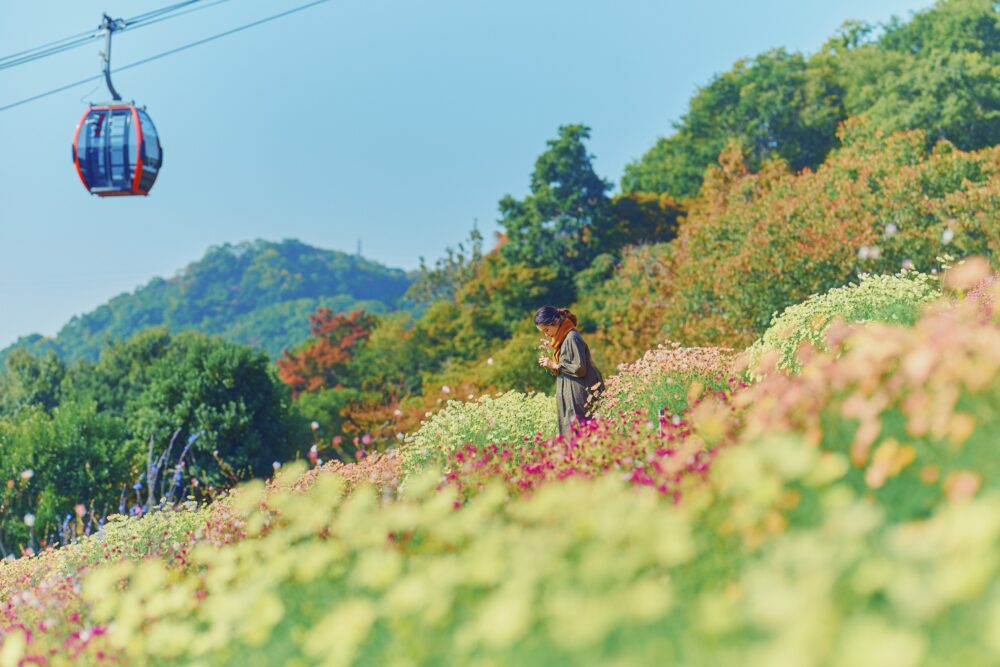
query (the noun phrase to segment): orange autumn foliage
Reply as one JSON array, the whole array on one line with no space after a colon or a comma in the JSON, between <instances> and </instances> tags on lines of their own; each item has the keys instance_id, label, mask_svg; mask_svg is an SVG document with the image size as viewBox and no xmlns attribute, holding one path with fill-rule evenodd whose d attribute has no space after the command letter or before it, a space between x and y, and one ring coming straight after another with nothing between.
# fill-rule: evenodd
<instances>
[{"instance_id":1,"label":"orange autumn foliage","mask_svg":"<svg viewBox=\"0 0 1000 667\"><path fill-rule=\"evenodd\" d=\"M311 339L301 347L292 351L285 350L277 362L280 379L292 389L293 399L301 394L345 385L352 352L368 338L375 324L375 318L361 310L354 310L350 314L336 313L327 308L319 307L315 314L309 315Z\"/></svg>"}]
</instances>

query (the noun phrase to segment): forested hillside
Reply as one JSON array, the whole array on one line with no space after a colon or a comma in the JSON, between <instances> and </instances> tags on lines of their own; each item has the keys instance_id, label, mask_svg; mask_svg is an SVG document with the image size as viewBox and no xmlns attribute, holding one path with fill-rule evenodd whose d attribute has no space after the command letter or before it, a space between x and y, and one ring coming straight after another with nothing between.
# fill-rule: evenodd
<instances>
[{"instance_id":1,"label":"forested hillside","mask_svg":"<svg viewBox=\"0 0 1000 667\"><path fill-rule=\"evenodd\" d=\"M192 263L171 278L155 278L133 292L121 294L91 312L72 318L52 340L36 335L26 336L0 354L1 360L14 348L25 348L35 352L53 351L65 361L96 360L102 348L113 341L122 341L148 327L164 325L173 333L192 329L265 350L272 359L305 339L309 333L307 316L320 306L339 311L361 308L373 313L386 313L400 307L400 299L411 282L404 272L346 253L316 248L294 240L271 242L259 240L210 248L202 259Z\"/></svg>"}]
</instances>

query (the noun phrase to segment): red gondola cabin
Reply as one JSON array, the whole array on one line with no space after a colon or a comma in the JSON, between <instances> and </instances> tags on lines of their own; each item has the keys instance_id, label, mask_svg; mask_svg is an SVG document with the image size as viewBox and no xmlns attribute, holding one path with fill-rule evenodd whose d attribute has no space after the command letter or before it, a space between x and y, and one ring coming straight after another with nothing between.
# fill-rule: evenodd
<instances>
[{"instance_id":1,"label":"red gondola cabin","mask_svg":"<svg viewBox=\"0 0 1000 667\"><path fill-rule=\"evenodd\" d=\"M163 154L155 127L144 109L129 104L111 104L91 107L84 114L76 128L73 144L73 160L81 180L89 193L101 196L149 195L162 163Z\"/></svg>"}]
</instances>

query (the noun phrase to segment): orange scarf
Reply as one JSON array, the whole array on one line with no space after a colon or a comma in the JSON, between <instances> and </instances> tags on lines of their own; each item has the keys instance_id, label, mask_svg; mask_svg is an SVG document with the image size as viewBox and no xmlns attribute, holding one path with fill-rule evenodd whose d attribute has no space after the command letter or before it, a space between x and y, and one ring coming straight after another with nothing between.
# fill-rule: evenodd
<instances>
[{"instance_id":1,"label":"orange scarf","mask_svg":"<svg viewBox=\"0 0 1000 667\"><path fill-rule=\"evenodd\" d=\"M567 335L575 328L576 323L576 319L572 314L568 314L561 323L552 341L553 359L558 365L560 354L560 348ZM554 370L553 373L558 373L558 370Z\"/></svg>"}]
</instances>

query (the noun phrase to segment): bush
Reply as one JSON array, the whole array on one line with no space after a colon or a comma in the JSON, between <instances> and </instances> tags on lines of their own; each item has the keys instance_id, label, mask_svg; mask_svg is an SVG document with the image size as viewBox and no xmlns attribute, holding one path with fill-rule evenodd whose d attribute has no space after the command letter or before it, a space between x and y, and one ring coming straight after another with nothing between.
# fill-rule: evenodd
<instances>
[{"instance_id":1,"label":"bush","mask_svg":"<svg viewBox=\"0 0 1000 667\"><path fill-rule=\"evenodd\" d=\"M943 146L933 152L926 150L923 132L908 132L884 136L861 123L850 122L841 130L843 144L814 172L791 173L783 163L766 163L758 174L748 172L738 149L722 153L719 166L709 170L701 193L680 230L672 257L673 274L661 298L663 335L686 345L722 345L739 349L751 345L770 325L773 313L856 279L862 273L893 275L906 265L926 273L937 267L937 258L946 252L962 257L980 253L996 265L1000 252L1000 228L995 221L1000 214L998 150L994 148L968 153Z\"/></svg>"},{"instance_id":2,"label":"bush","mask_svg":"<svg viewBox=\"0 0 1000 667\"><path fill-rule=\"evenodd\" d=\"M557 428L555 404L552 397L538 393L525 394L513 391L495 396L482 396L478 400L467 402L449 400L444 408L423 421L418 431L407 437L402 449L404 474L408 475L431 464L444 466L449 455L458 450L461 445L471 443L479 449L494 443L521 443L524 437L541 433L547 435L552 434Z\"/></svg>"},{"instance_id":3,"label":"bush","mask_svg":"<svg viewBox=\"0 0 1000 667\"><path fill-rule=\"evenodd\" d=\"M910 326L918 319L922 306L942 295L936 276L908 270L895 275L862 275L859 283L833 289L822 295L814 295L805 301L785 309L758 341L745 351L749 368L756 369L765 353L774 351L780 354L777 368L797 373L801 366L795 355L802 341L808 341L819 350L826 349L825 336L832 323L838 316L847 322L867 322L871 321Z\"/></svg>"},{"instance_id":4,"label":"bush","mask_svg":"<svg viewBox=\"0 0 1000 667\"><path fill-rule=\"evenodd\" d=\"M128 443L123 426L117 420L97 412L92 401L59 405L49 415L39 406L24 408L14 418L0 421L0 483L5 482L0 493L0 546L5 555L10 552L19 553L19 547L36 551L41 546L65 540L65 533L85 532L67 529L76 526L78 504L84 509L83 522L90 529L98 519L118 510L121 489L130 483L130 470L137 462L139 450ZM31 527L25 524L25 515L34 517Z\"/></svg>"},{"instance_id":5,"label":"bush","mask_svg":"<svg viewBox=\"0 0 1000 667\"><path fill-rule=\"evenodd\" d=\"M731 387L729 368L733 357L732 350L724 348L685 348L674 342L667 341L668 345L661 344L647 352L636 362L619 366L619 374L606 378L606 390L597 403L596 413L607 416L628 412L639 411L650 419L655 419L661 409L666 416L682 414L705 391L728 391Z\"/></svg>"},{"instance_id":6,"label":"bush","mask_svg":"<svg viewBox=\"0 0 1000 667\"><path fill-rule=\"evenodd\" d=\"M910 328L877 323L834 326L828 333L829 351L805 356L808 373L790 376L780 373L772 373L735 401L747 405L745 440L783 433L799 434L809 444L835 453L852 466L846 479L858 493L875 493L890 520L912 520L928 516L940 502L990 486L1000 487L1000 464L995 454L1000 431L1000 331L995 318L984 323L974 301L939 300Z\"/></svg>"}]
</instances>

